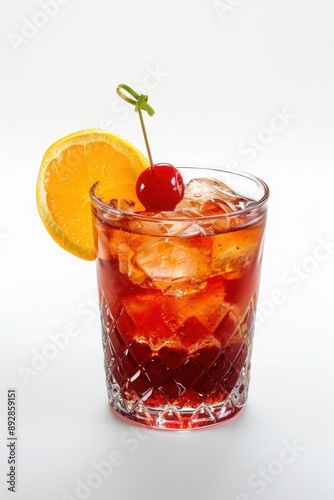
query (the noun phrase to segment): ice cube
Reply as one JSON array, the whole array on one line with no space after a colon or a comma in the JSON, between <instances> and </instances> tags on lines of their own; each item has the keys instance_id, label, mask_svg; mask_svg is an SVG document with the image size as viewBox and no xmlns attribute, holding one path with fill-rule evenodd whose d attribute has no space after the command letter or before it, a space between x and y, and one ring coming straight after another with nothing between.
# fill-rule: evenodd
<instances>
[{"instance_id":1,"label":"ice cube","mask_svg":"<svg viewBox=\"0 0 334 500\"><path fill-rule=\"evenodd\" d=\"M146 278L146 274L131 261L135 253L128 244L129 240L126 234L119 231L114 239L110 243L110 249L118 259L118 263L119 271L123 274L128 276L132 282L137 285L141 285Z\"/></svg>"},{"instance_id":2,"label":"ice cube","mask_svg":"<svg viewBox=\"0 0 334 500\"><path fill-rule=\"evenodd\" d=\"M224 214L229 213L232 211L229 205L224 201L216 199L217 200L211 200L211 199L206 201L201 205L199 209L199 213L203 216L211 216Z\"/></svg>"},{"instance_id":3,"label":"ice cube","mask_svg":"<svg viewBox=\"0 0 334 500\"><path fill-rule=\"evenodd\" d=\"M184 197L194 199L198 199L205 200L217 198L222 200L227 199L233 199L239 196L233 191L224 183L216 179L210 178L198 178L196 179L192 179L187 185L185 189L185 193Z\"/></svg>"},{"instance_id":4,"label":"ice cube","mask_svg":"<svg viewBox=\"0 0 334 500\"><path fill-rule=\"evenodd\" d=\"M142 294L127 296L123 297L122 302L125 309L136 327L137 333L137 339L148 341L153 349L160 347L164 342L172 337L173 333L163 319L168 310L170 317L174 314L174 310L171 306L172 297L162 297L159 292L154 292L147 295Z\"/></svg>"},{"instance_id":5,"label":"ice cube","mask_svg":"<svg viewBox=\"0 0 334 500\"><path fill-rule=\"evenodd\" d=\"M220 283L216 288L214 286L210 289L197 290L193 295L183 296L178 299L174 307L177 313L179 329L181 325L191 317L196 317L205 328L211 332L214 332L216 328L230 309L230 305L224 301L225 297L225 292Z\"/></svg>"},{"instance_id":6,"label":"ice cube","mask_svg":"<svg viewBox=\"0 0 334 500\"><path fill-rule=\"evenodd\" d=\"M132 232L143 235L169 235L169 225L165 224L163 212L155 211L142 211L140 212L135 212L141 217L133 217L133 219L129 221L128 227Z\"/></svg>"},{"instance_id":7,"label":"ice cube","mask_svg":"<svg viewBox=\"0 0 334 500\"><path fill-rule=\"evenodd\" d=\"M110 260L112 257L109 246L109 236L108 231L105 224L98 217L94 216L94 223L95 227L94 238L94 242L96 249L96 253L99 258L107 260Z\"/></svg>"},{"instance_id":8,"label":"ice cube","mask_svg":"<svg viewBox=\"0 0 334 500\"><path fill-rule=\"evenodd\" d=\"M200 217L200 218L204 217L195 210L183 209L177 209L173 211L151 212L141 212L141 215L148 217L133 218L128 225L129 229L135 233L160 236L162 235L169 236L178 235L187 236L199 234L204 234L204 230L197 224L192 219Z\"/></svg>"},{"instance_id":9,"label":"ice cube","mask_svg":"<svg viewBox=\"0 0 334 500\"><path fill-rule=\"evenodd\" d=\"M177 208L186 208L196 210L201 214L201 208L205 203L210 201L218 203L223 210L226 209L225 213L238 210L247 206L252 200L241 196L235 192L224 183L216 179L206 178L198 178L190 181L186 186L184 196L180 203L177 206ZM209 214L202 213L202 215L207 215Z\"/></svg>"},{"instance_id":10,"label":"ice cube","mask_svg":"<svg viewBox=\"0 0 334 500\"><path fill-rule=\"evenodd\" d=\"M204 344L213 341L216 329L228 312L232 310L230 305L224 301L224 292L220 289L210 291L206 290L197 291L193 296L184 296L180 297L163 294L157 291L152 291L148 294L134 294L122 297L122 303L127 313L136 327L138 337L143 340L150 339L150 343L163 345L167 339L169 347L175 342L179 345L191 343L191 337L197 337L199 332L205 330ZM195 338L196 343L201 339Z\"/></svg>"},{"instance_id":11,"label":"ice cube","mask_svg":"<svg viewBox=\"0 0 334 500\"><path fill-rule=\"evenodd\" d=\"M129 213L134 213L135 206L135 202L131 200L127 199L111 199L109 203L110 206L118 210Z\"/></svg>"},{"instance_id":12,"label":"ice cube","mask_svg":"<svg viewBox=\"0 0 334 500\"><path fill-rule=\"evenodd\" d=\"M196 247L190 244L191 238L182 240L182 239L175 240L167 238L159 238L158 240L140 250L133 256L132 260L146 275L155 287L159 289L165 289L176 283L183 283L188 281L191 288L194 283L202 281L209 275L210 267L210 257L209 252L200 251Z\"/></svg>"},{"instance_id":13,"label":"ice cube","mask_svg":"<svg viewBox=\"0 0 334 500\"><path fill-rule=\"evenodd\" d=\"M168 229L168 234L183 237L187 236L188 237L198 235L205 234L205 231L203 227L192 219L200 218L204 218L198 211L194 209L182 208L178 208L173 211L167 212L163 212L164 222L165 227ZM167 219L170 219L170 222L167 222Z\"/></svg>"},{"instance_id":14,"label":"ice cube","mask_svg":"<svg viewBox=\"0 0 334 500\"><path fill-rule=\"evenodd\" d=\"M260 224L256 226L250 227L217 235L215 236L211 255L211 271L213 275L224 274L224 279L235 279L240 277L247 268L254 260L259 252L261 241L261 235L262 229Z\"/></svg>"}]
</instances>

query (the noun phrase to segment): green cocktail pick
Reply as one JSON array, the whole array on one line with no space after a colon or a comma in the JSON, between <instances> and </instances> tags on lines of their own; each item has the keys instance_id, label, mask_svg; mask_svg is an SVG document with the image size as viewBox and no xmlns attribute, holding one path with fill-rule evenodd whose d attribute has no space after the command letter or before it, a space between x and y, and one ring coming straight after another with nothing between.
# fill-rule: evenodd
<instances>
[{"instance_id":1,"label":"green cocktail pick","mask_svg":"<svg viewBox=\"0 0 334 500\"><path fill-rule=\"evenodd\" d=\"M127 102L135 106L135 111L139 113L140 121L143 133L149 160L151 166L153 165L153 161L150 148L145 126L142 114L142 110L145 110L151 117L155 113L153 109L148 103L148 96L142 94L140 95L134 90L126 84L119 84L116 90L119 96ZM123 91L127 91L126 95Z\"/></svg>"}]
</instances>

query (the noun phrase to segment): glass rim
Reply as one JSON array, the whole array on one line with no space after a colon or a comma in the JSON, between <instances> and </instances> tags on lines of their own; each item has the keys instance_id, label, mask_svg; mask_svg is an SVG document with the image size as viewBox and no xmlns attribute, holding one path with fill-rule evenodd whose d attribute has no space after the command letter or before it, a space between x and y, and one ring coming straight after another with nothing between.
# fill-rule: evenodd
<instances>
[{"instance_id":1,"label":"glass rim","mask_svg":"<svg viewBox=\"0 0 334 500\"><path fill-rule=\"evenodd\" d=\"M191 217L191 221L207 221L219 219L226 219L248 214L265 207L270 195L270 191L268 186L265 181L253 174L241 170L235 171L217 167L203 166L196 166L178 166L177 168L181 170L207 170L221 173L230 174L237 176L242 177L254 182L262 187L263 191L263 195L259 200L252 202L245 208L226 213L206 216ZM104 202L94 193L99 184L99 180L91 186L89 193L92 202L96 204L97 206L118 217L129 217L137 220L141 220L147 222L162 222L166 221L173 222L178 222L188 220L190 219L184 216L176 217L161 217L157 218L151 215L120 210L109 205ZM157 210L156 213L167 212L167 210Z\"/></svg>"}]
</instances>

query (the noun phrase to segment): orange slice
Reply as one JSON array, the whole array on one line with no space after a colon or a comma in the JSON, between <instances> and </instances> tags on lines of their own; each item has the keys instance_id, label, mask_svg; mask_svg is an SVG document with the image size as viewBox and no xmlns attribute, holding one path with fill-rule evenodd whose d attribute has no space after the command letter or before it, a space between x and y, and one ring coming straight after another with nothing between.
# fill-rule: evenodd
<instances>
[{"instance_id":1,"label":"orange slice","mask_svg":"<svg viewBox=\"0 0 334 500\"><path fill-rule=\"evenodd\" d=\"M123 139L103 130L90 129L76 132L58 140L50 146L44 155L38 176L36 196L39 214L47 230L55 241L63 248L78 257L88 260L95 260L95 253L89 190L95 182L99 181L99 192L107 199L115 198L120 199L126 198L135 201L137 206L141 208L135 190L136 181L140 173L149 166L147 160L140 151Z\"/></svg>"}]
</instances>

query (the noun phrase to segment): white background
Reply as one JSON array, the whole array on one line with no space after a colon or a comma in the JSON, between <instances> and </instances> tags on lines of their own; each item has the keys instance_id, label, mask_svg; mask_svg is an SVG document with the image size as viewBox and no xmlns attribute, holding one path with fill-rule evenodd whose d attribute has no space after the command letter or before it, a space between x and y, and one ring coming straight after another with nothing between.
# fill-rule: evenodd
<instances>
[{"instance_id":1,"label":"white background","mask_svg":"<svg viewBox=\"0 0 334 500\"><path fill-rule=\"evenodd\" d=\"M333 28L334 5L332 0L178 0L109 0L16 0L1 3L1 147L0 250L1 285L0 498L14 498L7 488L8 459L6 412L7 388L17 389L17 500L118 499L267 500L333 498L332 474L333 456L333 280L334 259L333 188L334 33ZM121 81L147 92L157 115L146 119L154 160L175 163L218 165L252 172L264 178L271 188L270 206L249 400L245 413L239 420L224 427L189 434L140 430L115 418L109 411L105 389L99 319L96 310L95 263L80 261L58 247L49 237L39 219L35 204L35 185L41 157L51 142L70 132L87 127L105 127L144 148L137 115L118 99L114 89ZM39 370L33 371L33 365L58 332L66 332L68 344L51 359L39 360ZM106 479L97 474L96 465L114 458L119 457ZM80 479L88 486L77 490ZM72 328L77 336L67 336ZM283 115L280 123L274 116Z\"/></svg>"}]
</instances>

